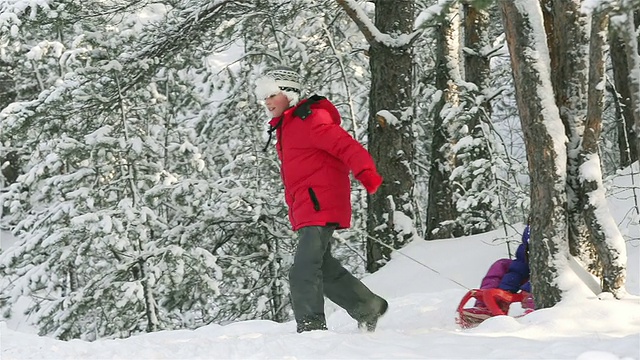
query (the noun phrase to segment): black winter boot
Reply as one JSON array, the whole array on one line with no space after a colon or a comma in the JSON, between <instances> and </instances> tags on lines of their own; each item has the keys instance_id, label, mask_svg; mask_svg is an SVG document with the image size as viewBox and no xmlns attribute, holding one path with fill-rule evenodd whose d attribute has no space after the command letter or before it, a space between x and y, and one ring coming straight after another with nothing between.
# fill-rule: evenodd
<instances>
[{"instance_id":1,"label":"black winter boot","mask_svg":"<svg viewBox=\"0 0 640 360\"><path fill-rule=\"evenodd\" d=\"M388 302L384 299L378 296L377 295L371 304L372 311L366 315L362 316L358 322L358 327L363 331L373 332L376 328L378 320L387 312L388 308Z\"/></svg>"},{"instance_id":2,"label":"black winter boot","mask_svg":"<svg viewBox=\"0 0 640 360\"><path fill-rule=\"evenodd\" d=\"M320 315L314 316L309 316L297 322L297 332L300 333L308 331L319 330L327 330L326 322L324 316Z\"/></svg>"}]
</instances>

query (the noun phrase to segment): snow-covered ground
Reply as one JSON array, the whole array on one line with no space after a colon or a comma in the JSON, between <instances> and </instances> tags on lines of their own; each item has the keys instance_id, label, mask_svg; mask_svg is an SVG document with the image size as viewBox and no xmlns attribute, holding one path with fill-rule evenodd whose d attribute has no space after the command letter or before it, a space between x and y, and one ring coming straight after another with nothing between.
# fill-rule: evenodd
<instances>
[{"instance_id":1,"label":"snow-covered ground","mask_svg":"<svg viewBox=\"0 0 640 360\"><path fill-rule=\"evenodd\" d=\"M127 339L86 342L77 340L65 342L30 334L24 318L0 323L0 356L3 360L16 359L418 359L570 359L589 360L640 359L640 228L637 215L629 211L634 203L630 175L616 179L616 185L626 186L608 197L613 214L627 240L628 258L627 289L631 295L620 301L605 295L566 300L552 308L539 310L520 318L502 316L489 319L475 329L462 330L455 323L455 309L468 288L477 287L489 264L508 253L503 241L493 241L505 235L499 231L465 238L437 241L415 241L394 255L392 261L380 271L365 278L365 282L376 292L386 297L390 303L389 313L381 319L376 333L361 333L346 313L327 304L329 330L297 334L293 322L281 324L268 321L245 321L224 326L212 325L195 330L169 331L138 335ZM640 197L640 179L635 179L636 190ZM3 247L8 240L7 233L2 233ZM514 242L519 237L515 233L510 235ZM516 315L521 309L511 308Z\"/></svg>"}]
</instances>

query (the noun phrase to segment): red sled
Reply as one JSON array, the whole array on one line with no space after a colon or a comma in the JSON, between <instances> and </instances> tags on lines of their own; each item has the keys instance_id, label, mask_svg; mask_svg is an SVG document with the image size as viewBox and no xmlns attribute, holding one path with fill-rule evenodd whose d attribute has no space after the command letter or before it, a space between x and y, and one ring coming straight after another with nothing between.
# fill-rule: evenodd
<instances>
[{"instance_id":1,"label":"red sled","mask_svg":"<svg viewBox=\"0 0 640 360\"><path fill-rule=\"evenodd\" d=\"M468 291L461 301L457 309L458 316L455 321L463 328L471 328L476 326L487 318L500 315L508 315L509 305L515 302L522 302L524 296L522 292L518 293L513 293L499 289L473 289ZM488 309L488 313L483 317L470 316L469 312L464 307L471 298L483 301Z\"/></svg>"}]
</instances>

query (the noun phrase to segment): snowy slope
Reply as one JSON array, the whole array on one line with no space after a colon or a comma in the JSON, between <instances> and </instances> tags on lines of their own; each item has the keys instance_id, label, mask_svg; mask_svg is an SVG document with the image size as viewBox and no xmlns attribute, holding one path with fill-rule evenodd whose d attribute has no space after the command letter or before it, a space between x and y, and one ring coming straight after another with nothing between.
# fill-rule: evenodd
<instances>
[{"instance_id":1,"label":"snowy slope","mask_svg":"<svg viewBox=\"0 0 640 360\"><path fill-rule=\"evenodd\" d=\"M476 286L489 263L503 254L503 247L490 245L491 234L462 239L413 243L403 249L404 253L436 270L439 274L404 256L396 254L395 259L379 272L366 278L367 285L390 300L390 311L380 322L378 332L370 334L359 333L354 321L343 311L335 311L327 318L330 331L296 334L294 322L279 324L268 321L246 321L223 326L213 325L190 331L174 331L140 335L125 340L101 340L91 343L80 341L65 342L9 330L4 322L0 327L2 359L298 359L322 358L329 359L347 359L368 358L391 359L423 358L436 359L597 359L640 359L640 297L635 296L621 301L592 299L562 303L551 309L539 310L522 318L500 317L490 319L476 329L460 330L454 322L455 308L466 289L446 278L452 278L470 287ZM636 241L629 244L629 258L636 267L640 255ZM630 273L630 282L637 284L627 290L638 296L637 273Z\"/></svg>"}]
</instances>

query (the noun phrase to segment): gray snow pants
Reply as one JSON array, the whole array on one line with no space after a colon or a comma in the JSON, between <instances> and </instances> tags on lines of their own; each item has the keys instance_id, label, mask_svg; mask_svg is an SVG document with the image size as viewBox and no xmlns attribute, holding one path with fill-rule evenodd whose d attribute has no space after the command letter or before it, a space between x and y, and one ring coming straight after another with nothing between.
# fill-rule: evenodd
<instances>
[{"instance_id":1,"label":"gray snow pants","mask_svg":"<svg viewBox=\"0 0 640 360\"><path fill-rule=\"evenodd\" d=\"M323 294L336 304L346 310L350 316L359 321L373 310L372 305L378 296L371 292L365 285L346 270L331 254L331 239L335 226L309 226L298 230L299 236L297 249L289 275L292 305L299 332L301 328L305 329L305 324L325 324Z\"/></svg>"}]
</instances>

